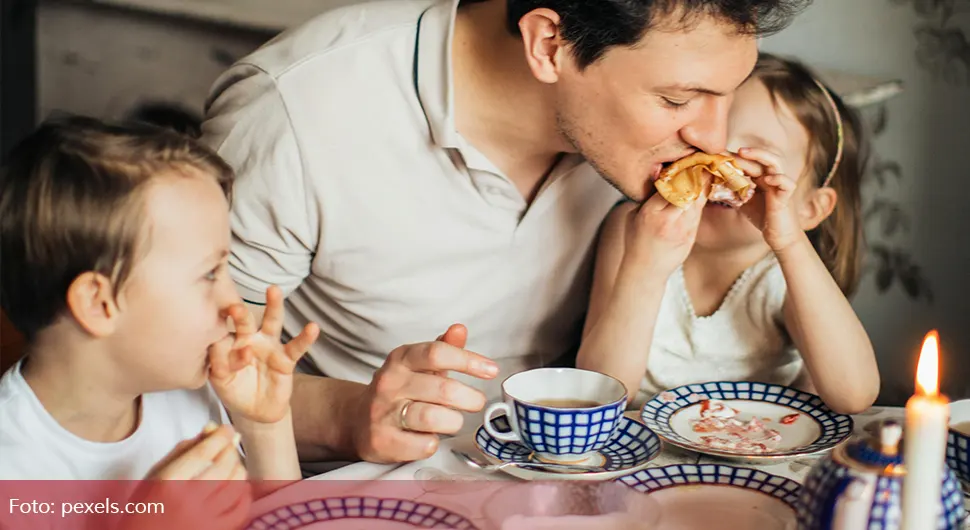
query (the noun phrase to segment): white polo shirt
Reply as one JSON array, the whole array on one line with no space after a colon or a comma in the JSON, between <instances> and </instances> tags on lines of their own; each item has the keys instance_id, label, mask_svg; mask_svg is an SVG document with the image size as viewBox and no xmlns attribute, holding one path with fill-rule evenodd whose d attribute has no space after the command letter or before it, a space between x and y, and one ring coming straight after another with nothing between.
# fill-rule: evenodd
<instances>
[{"instance_id":1,"label":"white polo shirt","mask_svg":"<svg viewBox=\"0 0 970 530\"><path fill-rule=\"evenodd\" d=\"M577 348L588 300L594 240L603 219L621 196L577 155L564 156L532 203L528 205L514 184L456 131L451 62L451 44L457 0L394 0L362 3L329 12L283 34L238 63L217 81L208 106L203 138L238 171L232 207L233 246L230 264L243 298L263 303L267 286L276 283L287 293L285 329L290 336L311 320L319 324L323 333L308 355L318 370L327 376L367 383L391 350L401 345L432 340L457 321L469 327L468 348L498 361L503 372L495 383L477 386L494 399L502 378L523 369L549 363Z\"/></svg>"}]
</instances>

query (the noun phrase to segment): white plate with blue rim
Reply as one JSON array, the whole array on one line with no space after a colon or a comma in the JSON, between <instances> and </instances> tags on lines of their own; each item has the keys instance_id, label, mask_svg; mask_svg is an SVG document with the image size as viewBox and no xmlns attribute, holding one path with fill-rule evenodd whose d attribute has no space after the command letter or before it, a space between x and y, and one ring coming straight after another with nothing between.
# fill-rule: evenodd
<instances>
[{"instance_id":1,"label":"white plate with blue rim","mask_svg":"<svg viewBox=\"0 0 970 530\"><path fill-rule=\"evenodd\" d=\"M283 506L261 515L251 520L245 530L295 530L299 529L354 530L363 528L378 530L402 530L416 528L444 528L464 530L479 530L467 518L451 511L431 504L399 499L362 496L317 499Z\"/></svg>"},{"instance_id":2,"label":"white plate with blue rim","mask_svg":"<svg viewBox=\"0 0 970 530\"><path fill-rule=\"evenodd\" d=\"M829 450L846 441L853 431L853 421L850 416L833 413L818 396L785 386L754 382L712 382L687 385L663 392L644 404L641 413L642 422L663 441L686 450L725 459L751 462L784 460L816 454Z\"/></svg>"},{"instance_id":3,"label":"white plate with blue rim","mask_svg":"<svg viewBox=\"0 0 970 530\"><path fill-rule=\"evenodd\" d=\"M644 469L619 477L616 481L647 495L659 504L661 527L666 529L723 528L728 521L732 530L752 530L773 529L794 530L797 526L797 510L801 485L790 479L752 469L720 464L701 464L697 465L674 465Z\"/></svg>"},{"instance_id":4,"label":"white plate with blue rim","mask_svg":"<svg viewBox=\"0 0 970 530\"><path fill-rule=\"evenodd\" d=\"M538 471L510 466L501 470L523 480L608 480L644 467L657 457L661 451L661 443L655 434L633 419L623 416L617 429L603 448L576 464L599 467L603 471L548 472ZM492 463L520 462L540 462L529 448L520 443L497 440L481 425L475 435L476 446ZM501 433L510 431L507 415L498 415L492 419L492 427Z\"/></svg>"}]
</instances>

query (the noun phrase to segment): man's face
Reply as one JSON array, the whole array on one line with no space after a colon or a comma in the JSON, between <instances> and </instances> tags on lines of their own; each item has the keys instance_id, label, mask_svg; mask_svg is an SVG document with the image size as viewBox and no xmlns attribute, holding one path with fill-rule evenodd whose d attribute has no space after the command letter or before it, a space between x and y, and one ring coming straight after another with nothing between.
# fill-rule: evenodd
<instances>
[{"instance_id":1,"label":"man's face","mask_svg":"<svg viewBox=\"0 0 970 530\"><path fill-rule=\"evenodd\" d=\"M637 46L615 47L583 71L579 70L571 54L565 54L567 58L555 87L557 119L561 134L613 185L631 200L644 201L653 192L653 181L663 165L697 150L716 153L725 151L727 115L733 92L750 74L757 59L756 37L738 34L735 27L711 17L703 17L684 29L665 29L662 23L649 31Z\"/></svg>"}]
</instances>

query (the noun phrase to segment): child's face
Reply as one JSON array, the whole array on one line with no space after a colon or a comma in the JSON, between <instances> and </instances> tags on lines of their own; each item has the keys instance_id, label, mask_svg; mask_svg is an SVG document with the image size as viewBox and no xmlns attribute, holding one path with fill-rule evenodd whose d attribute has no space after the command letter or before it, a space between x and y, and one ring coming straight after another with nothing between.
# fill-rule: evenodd
<instances>
[{"instance_id":1,"label":"child's face","mask_svg":"<svg viewBox=\"0 0 970 530\"><path fill-rule=\"evenodd\" d=\"M786 104L782 100L775 101L763 83L756 78L750 78L737 91L728 116L728 150L735 154L741 147L751 147L765 149L781 157L785 174L799 183L792 201L796 206L808 196L808 179L800 178L805 174L809 142L808 133ZM741 211L723 205L708 203L705 208L696 243L704 249L735 249L743 246L764 244L763 236ZM751 201L763 201L763 197L758 194ZM751 206L760 206L756 202Z\"/></svg>"},{"instance_id":2,"label":"child's face","mask_svg":"<svg viewBox=\"0 0 970 530\"><path fill-rule=\"evenodd\" d=\"M146 194L145 205L146 235L143 248L147 249L137 261L119 299L120 310L116 331L111 337L116 362L129 372L133 391L139 393L180 388L198 388L207 380L207 347L228 334L226 319L219 313L239 299L226 269L230 238L227 200L213 179L200 174L159 179Z\"/></svg>"}]
</instances>

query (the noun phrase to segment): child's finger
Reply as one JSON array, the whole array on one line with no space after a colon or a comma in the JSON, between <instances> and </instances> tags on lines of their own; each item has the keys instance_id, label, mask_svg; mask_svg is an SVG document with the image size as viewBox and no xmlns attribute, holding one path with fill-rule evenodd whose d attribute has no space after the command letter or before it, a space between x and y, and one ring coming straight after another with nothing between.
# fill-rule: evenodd
<instances>
[{"instance_id":1,"label":"child's finger","mask_svg":"<svg viewBox=\"0 0 970 530\"><path fill-rule=\"evenodd\" d=\"M687 225L692 226L699 225L700 219L702 216L707 200L707 195L703 192L700 197L688 208L682 212L683 220Z\"/></svg>"},{"instance_id":2,"label":"child's finger","mask_svg":"<svg viewBox=\"0 0 970 530\"><path fill-rule=\"evenodd\" d=\"M754 178L758 178L764 176L766 173L766 167L755 161L744 158L740 156L738 156L734 158L734 165L748 176Z\"/></svg>"},{"instance_id":3,"label":"child's finger","mask_svg":"<svg viewBox=\"0 0 970 530\"><path fill-rule=\"evenodd\" d=\"M217 379L223 379L229 376L232 372L230 365L229 354L235 339L231 335L210 346L208 354L209 366L211 376Z\"/></svg>"},{"instance_id":4,"label":"child's finger","mask_svg":"<svg viewBox=\"0 0 970 530\"><path fill-rule=\"evenodd\" d=\"M764 183L768 186L772 187L781 192L785 193L789 193L794 191L797 185L794 181L785 175L779 174L775 174L764 177Z\"/></svg>"},{"instance_id":5,"label":"child's finger","mask_svg":"<svg viewBox=\"0 0 970 530\"><path fill-rule=\"evenodd\" d=\"M233 321L236 334L247 335L254 334L258 331L254 317L244 304L235 304L229 308L229 314Z\"/></svg>"},{"instance_id":6,"label":"child's finger","mask_svg":"<svg viewBox=\"0 0 970 530\"><path fill-rule=\"evenodd\" d=\"M246 367L251 363L254 356L252 348L248 346L235 350L235 355L232 354L228 369L230 373L234 373Z\"/></svg>"},{"instance_id":7,"label":"child's finger","mask_svg":"<svg viewBox=\"0 0 970 530\"><path fill-rule=\"evenodd\" d=\"M782 170L784 164L780 156L772 152L758 148L743 148L739 150L739 154L746 159L752 160L761 164L766 168L768 174L780 174L785 172Z\"/></svg>"},{"instance_id":8,"label":"child's finger","mask_svg":"<svg viewBox=\"0 0 970 530\"><path fill-rule=\"evenodd\" d=\"M658 192L654 194L641 205L638 210L642 213L655 212L659 212L674 206L669 202Z\"/></svg>"},{"instance_id":9,"label":"child's finger","mask_svg":"<svg viewBox=\"0 0 970 530\"><path fill-rule=\"evenodd\" d=\"M278 337L281 335L283 323L283 298L282 291L274 285L267 288L266 308L261 326L263 333L273 337Z\"/></svg>"},{"instance_id":10,"label":"child's finger","mask_svg":"<svg viewBox=\"0 0 970 530\"><path fill-rule=\"evenodd\" d=\"M306 325L299 335L285 345L284 350L289 358L295 362L299 360L309 349L319 336L320 329L314 322Z\"/></svg>"},{"instance_id":11,"label":"child's finger","mask_svg":"<svg viewBox=\"0 0 970 530\"><path fill-rule=\"evenodd\" d=\"M295 361L284 352L273 351L266 360L267 366L271 371L282 374L290 374L294 371L295 365Z\"/></svg>"},{"instance_id":12,"label":"child's finger","mask_svg":"<svg viewBox=\"0 0 970 530\"><path fill-rule=\"evenodd\" d=\"M221 517L245 516L249 510L252 499L251 487L248 483L236 481L232 481L221 484L223 486L216 491L206 499L206 506L210 513L214 514ZM239 526L227 526L227 528L239 528Z\"/></svg>"},{"instance_id":13,"label":"child's finger","mask_svg":"<svg viewBox=\"0 0 970 530\"><path fill-rule=\"evenodd\" d=\"M240 462L239 455L235 444L231 444L224 447L213 460L212 465L199 474L196 478L200 480L228 480L233 475L235 468Z\"/></svg>"},{"instance_id":14,"label":"child's finger","mask_svg":"<svg viewBox=\"0 0 970 530\"><path fill-rule=\"evenodd\" d=\"M213 460L227 447L234 447L234 433L230 426L223 425L177 457L177 458L163 469L161 473L162 477L171 480L186 480L194 478L207 469L213 464Z\"/></svg>"}]
</instances>

